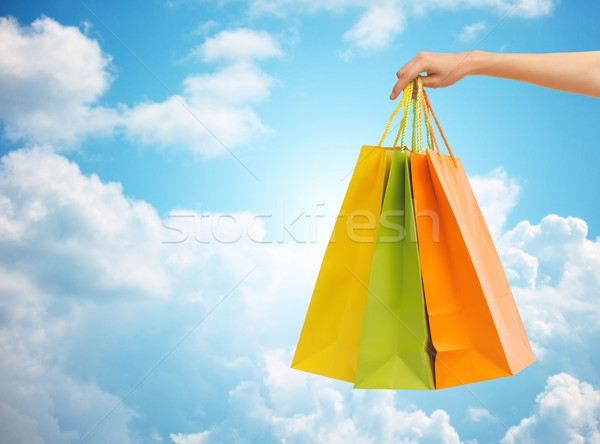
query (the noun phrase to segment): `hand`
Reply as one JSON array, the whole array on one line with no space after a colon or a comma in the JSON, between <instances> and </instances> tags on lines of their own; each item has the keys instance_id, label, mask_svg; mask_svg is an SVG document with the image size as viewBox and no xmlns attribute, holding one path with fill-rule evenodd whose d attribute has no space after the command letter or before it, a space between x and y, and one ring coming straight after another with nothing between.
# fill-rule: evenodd
<instances>
[{"instance_id":1,"label":"hand","mask_svg":"<svg viewBox=\"0 0 600 444\"><path fill-rule=\"evenodd\" d=\"M456 54L440 53L421 52L401 68L397 73L398 80L393 89L390 98L392 100L396 99L406 86L422 72L426 72L427 76L422 77L422 83L424 87L437 88L450 86L460 80L468 74L468 59L469 53L460 53Z\"/></svg>"},{"instance_id":2,"label":"hand","mask_svg":"<svg viewBox=\"0 0 600 444\"><path fill-rule=\"evenodd\" d=\"M398 79L389 98L394 100L406 86L422 72L426 72L427 76L422 77L423 87L437 88L450 86L468 75L482 75L521 81L556 90L600 98L600 51L538 54L511 54L486 52L476 50L468 52L454 54L421 52L397 72Z\"/></svg>"}]
</instances>

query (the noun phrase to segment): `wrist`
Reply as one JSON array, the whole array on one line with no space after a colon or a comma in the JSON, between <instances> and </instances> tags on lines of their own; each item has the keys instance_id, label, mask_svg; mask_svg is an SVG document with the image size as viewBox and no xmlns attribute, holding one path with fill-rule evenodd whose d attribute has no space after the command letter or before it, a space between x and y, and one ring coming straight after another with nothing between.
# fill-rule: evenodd
<instances>
[{"instance_id":1,"label":"wrist","mask_svg":"<svg viewBox=\"0 0 600 444\"><path fill-rule=\"evenodd\" d=\"M490 53L478 50L474 50L466 53L464 72L463 70L465 76L474 75L481 75L484 73L486 64L488 62Z\"/></svg>"}]
</instances>

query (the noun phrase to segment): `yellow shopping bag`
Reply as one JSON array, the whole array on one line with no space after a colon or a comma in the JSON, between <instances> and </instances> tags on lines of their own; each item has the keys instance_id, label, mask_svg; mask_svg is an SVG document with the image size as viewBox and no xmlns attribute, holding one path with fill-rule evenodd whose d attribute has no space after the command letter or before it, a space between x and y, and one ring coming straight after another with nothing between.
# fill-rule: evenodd
<instances>
[{"instance_id":1,"label":"yellow shopping bag","mask_svg":"<svg viewBox=\"0 0 600 444\"><path fill-rule=\"evenodd\" d=\"M361 151L321 266L292 364L292 368L350 382L354 382L366 298L373 253L387 175L391 164L391 152L364 146Z\"/></svg>"}]
</instances>

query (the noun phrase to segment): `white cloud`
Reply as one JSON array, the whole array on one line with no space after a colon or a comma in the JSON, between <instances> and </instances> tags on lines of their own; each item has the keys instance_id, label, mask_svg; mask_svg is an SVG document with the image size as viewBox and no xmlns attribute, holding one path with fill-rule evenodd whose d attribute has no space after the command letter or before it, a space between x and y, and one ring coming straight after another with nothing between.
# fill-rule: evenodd
<instances>
[{"instance_id":1,"label":"white cloud","mask_svg":"<svg viewBox=\"0 0 600 444\"><path fill-rule=\"evenodd\" d=\"M3 441L14 443L71 443L78 440L118 401L118 397L104 391L93 382L87 382L72 378L62 370L60 364L69 340L69 327L73 322L77 312L70 311L60 316L52 308L52 298L47 286L37 284L25 274L16 270L15 264L2 263L0 267L0 386L0 423ZM134 411L126 407L121 407L108 419L100 436L90 436L89 443L116 442L130 443L136 440L129 434L128 424L135 415ZM7 255L7 247L3 244L3 253Z\"/></svg>"},{"instance_id":2,"label":"white cloud","mask_svg":"<svg viewBox=\"0 0 600 444\"><path fill-rule=\"evenodd\" d=\"M183 93L162 102L144 102L124 111L123 121L126 135L145 144L155 144L162 147L183 147L205 157L213 157L274 131L263 123L253 109L251 105L268 99L274 86L279 83L277 79L267 74L256 65L254 61L283 55L277 43L268 33L243 28L232 31L223 31L207 40L190 55L200 55L206 61L224 61L229 63L214 73L188 76L183 83Z\"/></svg>"},{"instance_id":3,"label":"white cloud","mask_svg":"<svg viewBox=\"0 0 600 444\"><path fill-rule=\"evenodd\" d=\"M600 242L586 239L587 226L582 220L570 217L566 218L553 215L544 218L539 225L533 226L526 222L522 222L514 229L506 233L500 247L510 252L521 251L524 257L534 257L536 262L519 260L519 255L506 255L505 266L518 278L513 280L513 291L519 303L519 307L529 335L540 353L535 355L539 358L548 354L547 348L552 347L552 341L560 338L577 344L583 336L590 335L599 330L597 320L600 315L600 307L597 302L600 295ZM530 275L530 280L520 277Z\"/></svg>"},{"instance_id":4,"label":"white cloud","mask_svg":"<svg viewBox=\"0 0 600 444\"><path fill-rule=\"evenodd\" d=\"M588 240L588 228L585 221L574 217L546 216L536 225L524 220L508 231L505 227L507 216L517 203L521 186L501 168L497 168L488 174L470 177L470 182L489 228L493 236L529 337L538 360L548 355L549 342L561 337L576 342L580 334L593 332L598 329L597 318L600 314L600 307L597 303L600 293L600 240Z\"/></svg>"},{"instance_id":5,"label":"white cloud","mask_svg":"<svg viewBox=\"0 0 600 444\"><path fill-rule=\"evenodd\" d=\"M278 80L261 70L254 62L271 57L279 57L283 54L276 40L266 32L247 29L224 31L207 39L199 48L205 61L226 61L226 65L212 73L187 76L182 85L182 93L159 102L148 101L132 106L121 104L116 109L98 105L99 99L108 89L113 79L111 73L111 57L103 52L98 42L87 36L76 27L64 26L46 16L33 22L29 27L20 25L13 18L0 18L0 100L3 105L0 109L0 118L4 123L4 136L12 140L51 144L56 148L67 148L89 135L108 135L122 132L132 140L154 146L187 149L206 157L217 156L273 131L259 117L251 106L267 99Z\"/></svg>"},{"instance_id":6,"label":"white cloud","mask_svg":"<svg viewBox=\"0 0 600 444\"><path fill-rule=\"evenodd\" d=\"M353 48L373 50L383 49L393 42L397 35L403 32L407 18L413 15L421 15L429 12L444 9L456 10L461 9L488 9L501 16L511 11L513 16L519 16L527 18L534 18L546 16L553 12L557 0L522 0L515 9L514 0L421 0L417 2L410 2L403 0L378 0L374 1L360 0L330 0L319 2L307 0L248 0L250 16L269 15L285 18L293 14L311 14L323 12L340 13L350 10L360 10L360 18L349 30L344 33L344 39L350 42ZM483 29L480 24L474 24L472 29L465 28L465 38L470 38ZM348 58L352 50L341 51L342 58Z\"/></svg>"},{"instance_id":7,"label":"white cloud","mask_svg":"<svg viewBox=\"0 0 600 444\"><path fill-rule=\"evenodd\" d=\"M219 324L186 341L197 351L186 357L185 370L207 359L214 368L231 353L237 353L235 342L242 338L243 356L252 355L249 338L272 338L273 333L287 341L290 314L304 311L305 300L300 297L281 298L281 294L294 295L308 294L307 270L315 267L314 249L295 245L258 243L265 238L264 222L249 213L230 214L238 226L223 223L217 214L186 213L194 219L188 228L160 218L150 205L124 197L120 183L102 183L96 175L84 176L76 165L45 147L13 151L0 160L0 201L3 206L0 235L0 350L4 359L0 360L0 425L13 442L72 442L82 437L119 399L104 388L108 386L120 395L133 385L132 379L143 375L158 358L169 349L254 266L260 266L229 299L230 309L221 307ZM131 442L131 421L138 414L125 403L86 442ZM166 381L187 392L192 379L198 381L198 374ZM168 245L162 242L181 238L182 233L188 237L186 242ZM243 235L237 243L228 244L241 227ZM245 357L242 369L246 374L253 364ZM231 325L236 325L236 335L231 335ZM239 371L233 365L227 371ZM180 231L168 230L163 224Z\"/></svg>"},{"instance_id":8,"label":"white cloud","mask_svg":"<svg viewBox=\"0 0 600 444\"><path fill-rule=\"evenodd\" d=\"M272 89L278 82L254 64L239 62L223 67L214 73L188 76L184 81L183 95L169 98L163 102L151 102L141 103L123 112L125 131L128 136L147 144L154 144L164 147L180 147L191 150L206 157L212 157L239 146L262 135L268 134L274 130L263 124L251 105L268 99ZM223 142L227 148L222 145L219 140Z\"/></svg>"},{"instance_id":9,"label":"white cloud","mask_svg":"<svg viewBox=\"0 0 600 444\"><path fill-rule=\"evenodd\" d=\"M503 253L505 267L513 277L512 281L533 334L536 339L547 338L568 332L593 331L599 328L595 320L600 313L600 308L597 303L600 285L600 240L592 241L587 238L587 224L579 218L550 215L543 218L539 225L533 225L527 221L520 222L515 228L504 233L499 242L499 248Z\"/></svg>"},{"instance_id":10,"label":"white cloud","mask_svg":"<svg viewBox=\"0 0 600 444\"><path fill-rule=\"evenodd\" d=\"M382 391L369 393L350 391L345 395L336 387L337 383L324 378L307 378L306 374L289 368L292 357L291 350L266 350L263 356L267 376L263 381L266 392L264 396L260 393L258 384L243 380L230 394L230 403L234 408L223 422L204 432L210 433L208 442L230 442L244 430L244 435L249 442L265 436L272 436L280 442L290 443L356 443L399 442L408 444L425 443L457 444L461 442L457 432L450 424L450 417L444 410L438 409L429 415L413 406L405 410L398 410L395 405L395 393Z\"/></svg>"},{"instance_id":11,"label":"white cloud","mask_svg":"<svg viewBox=\"0 0 600 444\"><path fill-rule=\"evenodd\" d=\"M414 8L421 13L429 9L440 8L456 9L463 8L467 9L476 8L490 8L500 14L505 14L512 11L512 15L528 18L535 18L550 15L553 11L557 0L523 0L518 2L511 0L425 0L413 4Z\"/></svg>"},{"instance_id":12,"label":"white cloud","mask_svg":"<svg viewBox=\"0 0 600 444\"><path fill-rule=\"evenodd\" d=\"M544 391L536 397L535 412L532 416L522 419L519 425L511 427L502 440L501 444L511 444L525 442L558 442L567 444L588 443L600 442L600 432L598 425L600 418L600 392L591 385L565 373L561 373L549 377Z\"/></svg>"},{"instance_id":13,"label":"white cloud","mask_svg":"<svg viewBox=\"0 0 600 444\"><path fill-rule=\"evenodd\" d=\"M465 25L458 39L464 42L469 42L474 40L479 36L480 32L486 29L485 23L481 22L475 23L469 25Z\"/></svg>"},{"instance_id":14,"label":"white cloud","mask_svg":"<svg viewBox=\"0 0 600 444\"><path fill-rule=\"evenodd\" d=\"M586 222L574 217L546 216L536 225L524 220L508 231L504 228L508 214L517 203L520 187L514 179L509 178L504 170L499 168L486 175L470 177L470 181L501 258L529 336L538 359L547 355L546 347L552 339L562 337L574 341L581 332L592 332L598 330L597 318L600 313L600 307L597 303L600 285L600 240L591 240L587 238L588 230Z\"/></svg>"},{"instance_id":15,"label":"white cloud","mask_svg":"<svg viewBox=\"0 0 600 444\"><path fill-rule=\"evenodd\" d=\"M560 307L554 307L548 303L543 302L548 293L554 293L554 291L547 289L543 289L536 292L533 297L527 298L522 289L516 287L516 295L525 302L520 305L520 310L526 324L528 332L535 341L544 341L549 338L562 336L566 338L570 331L569 326L569 322ZM546 351L541 349L542 354Z\"/></svg>"},{"instance_id":16,"label":"white cloud","mask_svg":"<svg viewBox=\"0 0 600 444\"><path fill-rule=\"evenodd\" d=\"M188 434L179 433L177 434L170 434L169 436L173 442L173 443L178 444L204 444L209 443L210 436L210 432L206 431L205 432Z\"/></svg>"},{"instance_id":17,"label":"white cloud","mask_svg":"<svg viewBox=\"0 0 600 444\"><path fill-rule=\"evenodd\" d=\"M373 410L374 416L383 418L382 423L382 442L432 443L457 444L461 442L458 434L454 428L450 423L450 418L447 412L441 409L434 410L429 417L424 411L414 408L407 411L399 410L395 408L393 400L393 394L388 394L382 401L377 403ZM379 438L374 441L378 442Z\"/></svg>"},{"instance_id":18,"label":"white cloud","mask_svg":"<svg viewBox=\"0 0 600 444\"><path fill-rule=\"evenodd\" d=\"M219 23L217 21L213 20L209 20L201 22L200 22L192 33L194 35L204 36L209 34L210 33L215 29L219 27Z\"/></svg>"},{"instance_id":19,"label":"white cloud","mask_svg":"<svg viewBox=\"0 0 600 444\"><path fill-rule=\"evenodd\" d=\"M98 98L107 91L112 80L110 72L111 57L102 51L97 41L90 39L76 27L62 25L47 16L36 20L29 26L22 26L13 18L0 17L0 118L4 123L5 136L12 140L26 139L34 142L72 144L88 133L111 134L119 116L115 110L94 105Z\"/></svg>"},{"instance_id":20,"label":"white cloud","mask_svg":"<svg viewBox=\"0 0 600 444\"><path fill-rule=\"evenodd\" d=\"M49 284L63 286L73 292L83 289L87 291L124 291L134 288L150 294L163 295L169 292L170 283L161 261L161 245L155 241L162 232L160 219L154 209L144 202L130 200L123 196L121 184L115 183L103 184L97 176L86 177L82 175L77 165L45 148L35 147L29 150L13 151L1 159L0 192L2 204L6 211L0 219L0 244L6 254L0 261L11 267L21 264L25 273ZM63 266L56 268L57 261Z\"/></svg>"},{"instance_id":21,"label":"white cloud","mask_svg":"<svg viewBox=\"0 0 600 444\"><path fill-rule=\"evenodd\" d=\"M148 102L139 104L124 113L125 132L129 138L144 144L173 149L187 149L206 158L215 157L246 143L250 140L274 131L262 122L253 109L247 105L237 107L208 103L200 108L195 105L197 97L178 96L169 98L162 102Z\"/></svg>"},{"instance_id":22,"label":"white cloud","mask_svg":"<svg viewBox=\"0 0 600 444\"><path fill-rule=\"evenodd\" d=\"M236 105L257 102L268 99L272 88L276 82L274 78L268 75L255 65L244 63L237 63L228 66L213 74L197 75L186 78L184 82L184 93L194 104L201 105L208 103L216 103L220 102L229 105Z\"/></svg>"},{"instance_id":23,"label":"white cloud","mask_svg":"<svg viewBox=\"0 0 600 444\"><path fill-rule=\"evenodd\" d=\"M204 409L211 409L215 399L229 398L225 416L202 423L194 433L182 433L183 428L168 430L172 442L228 442L239 436L258 443L273 438L289 442L351 442L460 443L448 410L425 411L414 406L398 407L395 393L352 391L340 383L289 369L293 351L288 349L301 324L322 252L293 244L275 245L254 243L245 235L234 245L215 242L201 244L192 238L214 232L223 239L236 235L238 228L219 224L218 215L185 212L194 217L203 216L204 230L200 233L187 230L188 241L167 246L161 242L180 233L166 230L156 211L146 203L126 198L119 184L104 184L95 176L83 176L76 165L46 148L13 151L2 159L0 174L0 248L0 343L3 359L0 363L0 391L5 394L0 410L0 421L16 425L10 431L28 442L71 442L86 431L118 400L105 386L118 387L119 394L131 386L131 375L143 374L162 350L167 350L178 338L256 263L259 267L198 336L189 338L189 350L177 350L184 364L177 368L177 389L190 393L190 384L207 382L223 390L210 399L197 401ZM498 238L501 251L518 250L538 263L526 265L533 278L513 287L529 331L539 343L580 327L586 338L598 315L597 297L599 261L598 241L587 240L587 226L580 219L549 216L536 226L524 221ZM593 408L588 387L565 379L552 384L533 419L521 423L514 432L524 437L536 433L553 405L569 405L557 394L580 392L575 398L586 408ZM132 442L131 422L140 416L126 403L89 442ZM127 375L106 356L111 346L102 339L111 333L119 340L119 355L137 357L139 347L153 347L152 362L135 367L137 358L127 363ZM496 197L517 192L507 174L498 169L479 179L479 197L486 202L484 190ZM62 367L71 349L79 362L90 356L100 360L89 367L104 366L87 374L93 384ZM250 213L235 214L254 239L266 240L265 226ZM574 413L562 433L581 433L591 420L578 423ZM493 216L501 227L507 216L501 212ZM514 204L509 197L502 206L507 213ZM471 420L486 418L474 408ZM223 368L227 381L215 381ZM514 272L523 275L523 269L512 263ZM150 318L147 304L159 313ZM284 349L270 347L279 340ZM105 376L112 366L116 376ZM72 345L81 337L80 349ZM81 358L83 348L93 348ZM168 342L159 342L167 331ZM547 401L558 398L563 404Z\"/></svg>"},{"instance_id":24,"label":"white cloud","mask_svg":"<svg viewBox=\"0 0 600 444\"><path fill-rule=\"evenodd\" d=\"M491 420L495 420L491 414L488 409L485 408L469 406L467 409L466 419L473 422L480 422L483 420L487 421Z\"/></svg>"},{"instance_id":25,"label":"white cloud","mask_svg":"<svg viewBox=\"0 0 600 444\"><path fill-rule=\"evenodd\" d=\"M534 18L546 16L552 13L557 2L556 0L523 0L519 2L518 7L514 10L514 14L527 18ZM503 12L510 12L514 6L514 2L506 1L498 1L498 9Z\"/></svg>"},{"instance_id":26,"label":"white cloud","mask_svg":"<svg viewBox=\"0 0 600 444\"><path fill-rule=\"evenodd\" d=\"M302 274L316 269L314 254L319 254L320 245L290 243L287 239L266 238L265 219L247 212L224 214L175 209L162 220L154 208L145 202L125 197L120 183L103 183L96 175L84 176L76 164L46 148L34 147L10 152L0 160L0 201L3 209L0 221L0 246L4 253L0 258L0 264L24 273L37 282L44 283L51 290L62 289L64 296L83 294L90 296L139 294L164 298L176 293L182 297L195 297L194 292L200 291L209 283L201 280L224 274L235 282L256 264L266 264L257 273L269 284L266 288L263 281L247 295L250 306L258 304L256 316L266 315L259 307L266 303L274 310L287 311L290 302L278 298L278 291L293 282L295 287L305 287ZM181 289L177 283L180 279L188 282ZM264 326L270 321L260 318ZM296 301L298 308L305 301Z\"/></svg>"},{"instance_id":27,"label":"white cloud","mask_svg":"<svg viewBox=\"0 0 600 444\"><path fill-rule=\"evenodd\" d=\"M277 349L273 350L268 350L263 353L264 366L266 375L263 379L263 384L269 388L269 399L279 414L288 415L292 415L296 412L305 410L311 407L304 395L308 392L309 388L307 374L303 372L295 371L290 369L290 352L282 349Z\"/></svg>"},{"instance_id":28,"label":"white cloud","mask_svg":"<svg viewBox=\"0 0 600 444\"><path fill-rule=\"evenodd\" d=\"M245 28L240 28L235 30L224 30L212 37L207 38L203 44L195 48L191 53L192 56L201 57L205 62L226 61L233 62L259 60L276 57L281 57L283 53L278 43L269 33Z\"/></svg>"},{"instance_id":29,"label":"white cloud","mask_svg":"<svg viewBox=\"0 0 600 444\"><path fill-rule=\"evenodd\" d=\"M514 179L509 179L506 172L502 167L499 167L489 173L484 175L477 175L469 178L470 183L491 233L494 238L498 237L506 221L508 215L517 203L520 187Z\"/></svg>"},{"instance_id":30,"label":"white cloud","mask_svg":"<svg viewBox=\"0 0 600 444\"><path fill-rule=\"evenodd\" d=\"M402 1L392 0L369 1L365 0L329 0L318 2L307 0L294 1L290 0L249 0L249 12L251 16L270 15L282 18L295 14L313 14L322 12L341 13L349 9L362 11L359 20L348 30L344 33L343 38L355 48L363 50L379 50L388 46L398 34L404 30L405 24L405 7ZM352 54L351 50L342 51L342 58L348 58Z\"/></svg>"},{"instance_id":31,"label":"white cloud","mask_svg":"<svg viewBox=\"0 0 600 444\"><path fill-rule=\"evenodd\" d=\"M356 47L361 49L376 50L382 49L388 46L395 36L403 31L405 24L405 18L398 4L392 1L386 1L372 6L364 13L356 24L344 34L344 39L348 40Z\"/></svg>"},{"instance_id":32,"label":"white cloud","mask_svg":"<svg viewBox=\"0 0 600 444\"><path fill-rule=\"evenodd\" d=\"M367 0L325 0L317 2L313 0L248 0L249 5L248 9L251 16L266 15L271 15L282 18L287 17L291 14L296 13L315 13L325 11L340 13L350 7L364 7L372 3Z\"/></svg>"}]
</instances>

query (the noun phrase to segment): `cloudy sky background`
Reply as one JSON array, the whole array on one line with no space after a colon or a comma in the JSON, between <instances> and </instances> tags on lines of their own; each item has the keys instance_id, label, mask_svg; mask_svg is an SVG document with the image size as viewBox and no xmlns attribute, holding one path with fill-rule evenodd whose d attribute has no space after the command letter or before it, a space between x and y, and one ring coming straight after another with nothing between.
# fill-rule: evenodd
<instances>
[{"instance_id":1,"label":"cloudy sky background","mask_svg":"<svg viewBox=\"0 0 600 444\"><path fill-rule=\"evenodd\" d=\"M600 107L598 100L498 79L469 78L448 89L431 91L429 97L455 153L462 159L498 247L537 360L516 376L433 392L353 391L349 384L289 369L326 243L361 145L377 143L394 105L388 99L397 70L420 50L455 52L477 49L501 52L551 52L599 49L598 5L583 1L523 0L516 9L510 0L430 0L417 2L345 0L315 2L307 0L88 2L4 2L0 7L0 115L2 126L0 180L0 441L10 443L87 443L354 442L451 443L600 442L600 359L597 354L600 307L600 216L597 205L599 152L595 129Z\"/></svg>"}]
</instances>

